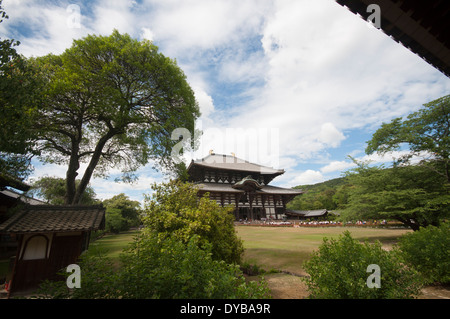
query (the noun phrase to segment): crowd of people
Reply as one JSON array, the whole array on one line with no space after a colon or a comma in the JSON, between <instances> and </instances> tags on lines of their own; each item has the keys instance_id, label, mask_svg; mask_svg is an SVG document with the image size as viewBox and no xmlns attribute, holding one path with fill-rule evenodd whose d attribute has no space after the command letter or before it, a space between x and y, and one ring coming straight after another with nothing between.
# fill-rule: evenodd
<instances>
[{"instance_id":1,"label":"crowd of people","mask_svg":"<svg viewBox=\"0 0 450 319\"><path fill-rule=\"evenodd\" d=\"M275 226L278 225L292 225L293 227L310 226L320 226L324 227L329 226L367 226L386 225L388 221L384 220L374 220L368 221L364 220L341 222L342 221L324 220L274 220L261 218L260 220L250 220L246 219L238 221L242 224L248 224L271 225Z\"/></svg>"}]
</instances>

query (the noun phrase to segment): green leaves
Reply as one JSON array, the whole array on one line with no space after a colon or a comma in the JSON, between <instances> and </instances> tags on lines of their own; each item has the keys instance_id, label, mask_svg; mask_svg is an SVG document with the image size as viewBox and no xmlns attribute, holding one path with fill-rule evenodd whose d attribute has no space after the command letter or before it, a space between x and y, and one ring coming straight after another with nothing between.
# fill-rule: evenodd
<instances>
[{"instance_id":1,"label":"green leaves","mask_svg":"<svg viewBox=\"0 0 450 319\"><path fill-rule=\"evenodd\" d=\"M41 82L34 64L17 53L15 47L20 43L11 39L0 40L0 156L0 172L4 174L25 178L32 170L31 163L31 157L37 153L33 148L35 140L35 136L30 124L34 118L36 101L39 101ZM0 2L0 22L8 18L2 7Z\"/></svg>"},{"instance_id":2,"label":"green leaves","mask_svg":"<svg viewBox=\"0 0 450 319\"><path fill-rule=\"evenodd\" d=\"M430 283L437 282L447 285L450 281L450 223L444 223L439 227L433 226L422 228L418 231L406 235L401 238L399 243L399 247L406 261L412 265L422 273Z\"/></svg>"},{"instance_id":3,"label":"green leaves","mask_svg":"<svg viewBox=\"0 0 450 319\"><path fill-rule=\"evenodd\" d=\"M106 230L109 231L119 233L117 232L128 230L132 227L136 227L140 225L140 215L141 211L140 207L140 203L137 201L130 200L126 194L122 193L117 195L116 195L109 199L103 201L103 204L106 208Z\"/></svg>"},{"instance_id":4,"label":"green leaves","mask_svg":"<svg viewBox=\"0 0 450 319\"><path fill-rule=\"evenodd\" d=\"M172 181L165 184L155 185L152 187L154 191L152 197L147 197L144 209L143 222L147 229L157 232L162 238L171 234L186 244L194 235L198 237L199 245L212 244L212 257L216 260L223 260L229 263L239 263L243 250L243 246L241 240L237 238L233 225L234 217L229 208L220 207L216 202L211 200L206 196L198 199L196 187L191 184Z\"/></svg>"},{"instance_id":5,"label":"green leaves","mask_svg":"<svg viewBox=\"0 0 450 319\"><path fill-rule=\"evenodd\" d=\"M77 204L92 176L106 177L110 168L120 168L123 173L123 181L135 180L133 172L153 159L155 166L169 171L175 167L171 154L172 147L178 142L171 139L171 133L174 129L182 127L194 133L194 121L200 115L198 106L192 91L183 72L174 61L158 52L158 48L148 41L139 41L115 31L109 36L89 35L82 39L74 41L72 46L59 56L53 55L33 59L34 64L38 67L44 85L40 91L42 99L39 103L35 103L36 114L29 126L33 128L35 140L34 149L41 157L43 161L68 165L66 204ZM75 188L74 181L81 162L89 163L79 185Z\"/></svg>"},{"instance_id":6,"label":"green leaves","mask_svg":"<svg viewBox=\"0 0 450 319\"><path fill-rule=\"evenodd\" d=\"M382 154L395 150L399 150L405 143L409 148L409 154L398 160L399 163L408 163L413 156L423 157L422 164L437 172L446 178L448 184L450 181L450 173L449 169L450 161L450 94L425 104L421 109L407 116L407 119L396 118L389 123L385 123L375 132L366 149L366 154L371 154L375 152Z\"/></svg>"},{"instance_id":7,"label":"green leaves","mask_svg":"<svg viewBox=\"0 0 450 319\"><path fill-rule=\"evenodd\" d=\"M449 196L442 178L439 174L431 172L426 168L421 166L399 166L387 169L382 167L369 167L362 165L347 174L348 182L354 187L350 188L348 203L342 212L342 216L346 219L394 219L400 221L416 230L421 226L438 225L442 219L448 218L450 212L448 204Z\"/></svg>"},{"instance_id":8,"label":"green leaves","mask_svg":"<svg viewBox=\"0 0 450 319\"><path fill-rule=\"evenodd\" d=\"M367 242L361 243L352 237L347 230L337 240L325 238L319 250L315 251L310 259L303 264L310 277L304 279L310 292L310 298L329 299L371 299L412 298L418 295L422 284L421 279L417 272L413 269L405 267L397 251L385 251L379 242L371 244ZM380 288L370 288L366 282L370 274L367 270L369 265L377 265L380 270Z\"/></svg>"},{"instance_id":9,"label":"green leaves","mask_svg":"<svg viewBox=\"0 0 450 319\"><path fill-rule=\"evenodd\" d=\"M409 114L406 119L396 118L389 123L385 123L375 132L366 149L366 153L370 154L374 152L382 154L396 150L400 150L407 145L409 150L405 155L395 161L393 168L388 169L372 167L362 165L348 174L349 183L354 185L351 191L348 204L344 213L349 218L359 217L366 218L378 218L397 219L415 230L430 225L439 225L440 221L450 217L449 203L450 171L450 94L426 104L416 112ZM412 166L411 159L421 160Z\"/></svg>"}]
</instances>

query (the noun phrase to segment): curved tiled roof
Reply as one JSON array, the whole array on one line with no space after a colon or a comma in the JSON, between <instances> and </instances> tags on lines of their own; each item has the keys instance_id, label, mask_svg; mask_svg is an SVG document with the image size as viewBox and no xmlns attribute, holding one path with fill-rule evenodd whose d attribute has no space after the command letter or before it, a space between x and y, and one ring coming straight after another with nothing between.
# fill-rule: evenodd
<instances>
[{"instance_id":1,"label":"curved tiled roof","mask_svg":"<svg viewBox=\"0 0 450 319\"><path fill-rule=\"evenodd\" d=\"M46 232L88 231L97 230L104 227L105 210L102 205L88 206L68 206L38 205L34 206L28 205L21 211L16 213L6 221L0 225L0 233L23 233Z\"/></svg>"},{"instance_id":2,"label":"curved tiled roof","mask_svg":"<svg viewBox=\"0 0 450 319\"><path fill-rule=\"evenodd\" d=\"M231 156L219 154L211 154L206 157L200 160L192 161L188 168L188 172L193 166L200 166L213 169L233 170L237 171L252 172L263 174L274 174L279 175L284 173L284 169L276 169L269 167L249 162L234 156Z\"/></svg>"},{"instance_id":3,"label":"curved tiled roof","mask_svg":"<svg viewBox=\"0 0 450 319\"><path fill-rule=\"evenodd\" d=\"M221 183L199 183L195 184L199 189L200 191L205 192L220 192L239 193L243 193L245 191L233 188L233 184ZM290 195L299 195L303 193L303 191L298 189L287 188L283 188L269 185L265 185L256 191L257 194Z\"/></svg>"}]
</instances>

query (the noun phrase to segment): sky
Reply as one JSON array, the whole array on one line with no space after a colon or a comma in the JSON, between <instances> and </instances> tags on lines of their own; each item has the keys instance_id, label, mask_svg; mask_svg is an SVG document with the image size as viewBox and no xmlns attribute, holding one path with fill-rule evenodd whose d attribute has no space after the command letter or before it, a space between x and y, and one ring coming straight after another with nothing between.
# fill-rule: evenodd
<instances>
[{"instance_id":1,"label":"sky","mask_svg":"<svg viewBox=\"0 0 450 319\"><path fill-rule=\"evenodd\" d=\"M219 154L235 153L237 157L271 167L284 169L285 173L271 183L276 186L287 187L322 182L340 176L354 165L348 155L360 160L371 160L373 164L389 163L402 152L385 155L365 155L366 143L382 123L418 110L423 104L448 94L450 90L450 79L413 53L344 7L331 0L98 0L88 1L4 0L2 4L10 18L0 24L0 37L20 40L17 51L27 57L61 53L72 45L72 40L82 38L89 34L110 35L114 29L140 40L151 40L164 55L176 60L194 91L202 114L195 125L203 131L197 151L186 155L186 163L207 156L211 150ZM99 199L106 199L123 192L132 199L142 201L144 194L151 194L150 184L167 179L149 165L138 170L139 179L133 184L116 183L111 180L121 174L118 169L110 170L110 179L96 178L90 181ZM35 162L35 170L28 181L44 176L65 177L65 167Z\"/></svg>"}]
</instances>

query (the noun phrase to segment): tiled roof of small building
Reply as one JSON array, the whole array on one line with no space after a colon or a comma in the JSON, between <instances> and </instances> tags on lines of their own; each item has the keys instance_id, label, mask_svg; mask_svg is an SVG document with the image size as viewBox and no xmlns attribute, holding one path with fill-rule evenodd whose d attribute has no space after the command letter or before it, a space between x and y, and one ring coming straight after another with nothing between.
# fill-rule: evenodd
<instances>
[{"instance_id":1,"label":"tiled roof of small building","mask_svg":"<svg viewBox=\"0 0 450 319\"><path fill-rule=\"evenodd\" d=\"M326 215L329 212L325 209L320 209L318 210L302 210L304 211L298 210L288 210L287 209L286 214L291 215L306 217L317 217Z\"/></svg>"},{"instance_id":2,"label":"tiled roof of small building","mask_svg":"<svg viewBox=\"0 0 450 319\"><path fill-rule=\"evenodd\" d=\"M27 205L24 209L16 213L6 221L0 225L0 233L23 233L46 232L88 231L101 229L104 227L105 209L102 205L86 206L67 206L37 205L35 206Z\"/></svg>"}]
</instances>

